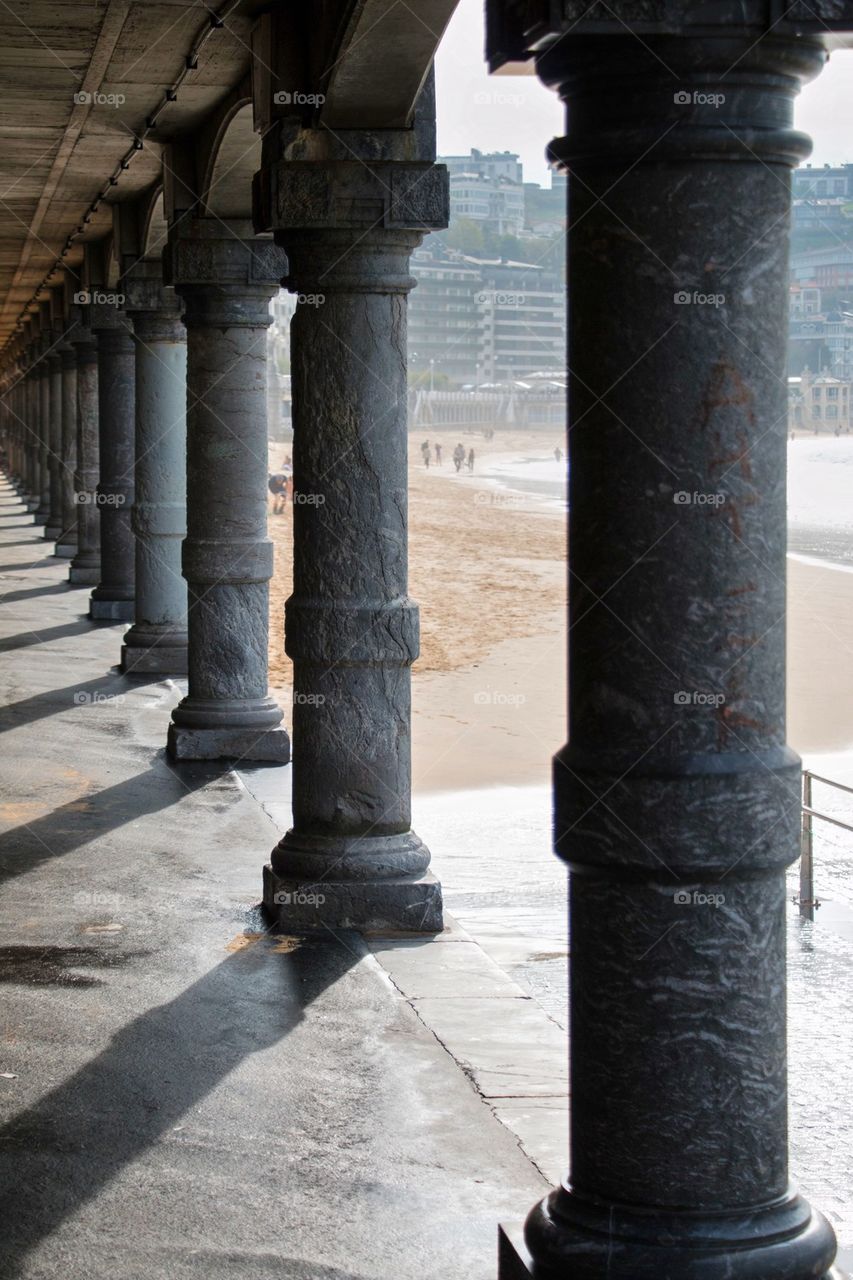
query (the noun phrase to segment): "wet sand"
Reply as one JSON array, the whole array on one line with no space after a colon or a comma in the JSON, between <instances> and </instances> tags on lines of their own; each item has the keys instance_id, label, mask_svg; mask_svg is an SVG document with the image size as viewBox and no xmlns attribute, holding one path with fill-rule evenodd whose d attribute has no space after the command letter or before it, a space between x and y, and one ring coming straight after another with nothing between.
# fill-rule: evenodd
<instances>
[{"instance_id":1,"label":"wet sand","mask_svg":"<svg viewBox=\"0 0 853 1280\"><path fill-rule=\"evenodd\" d=\"M502 490L481 476L490 463L517 456L552 458L559 432L500 433L488 444L480 433L429 432L429 439L443 444L444 467L422 467L419 435L410 440L410 589L421 608L421 655L413 670L413 754L415 790L426 792L548 782L551 756L565 740L565 520L554 507ZM789 675L789 741L803 754L853 749L853 572L789 559L788 659ZM283 655L283 604L290 590L291 512L269 518L276 549L276 573L271 588L271 685L287 707L291 685L290 663ZM457 440L476 451L475 473L455 475L450 456ZM281 446L274 446L273 463L280 462Z\"/></svg>"}]
</instances>

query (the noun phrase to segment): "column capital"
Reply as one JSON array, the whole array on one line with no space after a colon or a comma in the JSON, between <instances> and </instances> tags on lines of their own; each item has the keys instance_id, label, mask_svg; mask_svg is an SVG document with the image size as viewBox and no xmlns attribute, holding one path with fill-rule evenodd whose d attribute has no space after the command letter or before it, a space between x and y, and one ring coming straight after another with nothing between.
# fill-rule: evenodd
<instances>
[{"instance_id":1,"label":"column capital","mask_svg":"<svg viewBox=\"0 0 853 1280\"><path fill-rule=\"evenodd\" d=\"M417 230L422 232L445 228L449 220L449 178L446 166L427 162L382 161L368 164L355 160L317 162L285 160L263 169L256 178L256 205L261 223L275 232L326 228L363 231L378 227L390 230Z\"/></svg>"},{"instance_id":2,"label":"column capital","mask_svg":"<svg viewBox=\"0 0 853 1280\"><path fill-rule=\"evenodd\" d=\"M162 265L159 260L139 261L124 277L125 311L133 324L134 334L143 341L183 341L185 337L181 320L182 302L172 287L164 282Z\"/></svg>"},{"instance_id":3,"label":"column capital","mask_svg":"<svg viewBox=\"0 0 853 1280\"><path fill-rule=\"evenodd\" d=\"M267 285L274 290L287 270L286 256L271 237L254 235L250 224L240 219L230 223L200 219L180 222L171 237L164 258L164 278L178 290L185 286L201 285L258 287Z\"/></svg>"},{"instance_id":4,"label":"column capital","mask_svg":"<svg viewBox=\"0 0 853 1280\"><path fill-rule=\"evenodd\" d=\"M201 219L185 219L175 228L164 256L164 276L187 303L187 325L223 324L230 326L266 327L270 322L268 301L278 289L288 269L286 254L269 236L254 236L250 223L241 220L228 224Z\"/></svg>"},{"instance_id":5,"label":"column capital","mask_svg":"<svg viewBox=\"0 0 853 1280\"><path fill-rule=\"evenodd\" d=\"M674 4L659 0L619 0L607 5L592 4L587 0L565 0L559 5L543 5L540 0L488 0L487 56L492 69L537 55L553 43L587 35L624 36L629 33L634 41L659 35L706 37L738 30L752 39L762 39L769 33L799 39L813 35L825 40L835 31L853 31L853 4L848 0L825 0L785 3L780 0L746 0L738 4Z\"/></svg>"},{"instance_id":6,"label":"column capital","mask_svg":"<svg viewBox=\"0 0 853 1280\"><path fill-rule=\"evenodd\" d=\"M97 335L87 326L80 323L69 336L69 342L76 351L78 363L97 360Z\"/></svg>"},{"instance_id":7,"label":"column capital","mask_svg":"<svg viewBox=\"0 0 853 1280\"><path fill-rule=\"evenodd\" d=\"M121 330L127 330L128 324L124 309L125 293L110 295L93 294L93 300L88 307L88 319L89 327L100 337L102 332ZM103 301L98 298L108 296L116 301Z\"/></svg>"}]
</instances>

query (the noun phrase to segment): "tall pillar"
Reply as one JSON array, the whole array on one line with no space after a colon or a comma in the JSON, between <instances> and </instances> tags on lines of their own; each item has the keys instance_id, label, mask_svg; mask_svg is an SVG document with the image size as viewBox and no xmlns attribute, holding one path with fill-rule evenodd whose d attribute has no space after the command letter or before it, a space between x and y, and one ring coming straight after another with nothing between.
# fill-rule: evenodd
<instances>
[{"instance_id":1,"label":"tall pillar","mask_svg":"<svg viewBox=\"0 0 853 1280\"><path fill-rule=\"evenodd\" d=\"M48 353L52 340L48 331L42 340L38 365L39 427L39 451L40 503L35 515L36 523L47 526L50 514L51 499L50 438L50 373L48 359Z\"/></svg>"},{"instance_id":2,"label":"tall pillar","mask_svg":"<svg viewBox=\"0 0 853 1280\"><path fill-rule=\"evenodd\" d=\"M294 437L294 590L286 606L286 649L294 664L293 825L273 852L265 877L265 907L286 926L318 924L433 932L442 929L441 885L429 872L429 850L411 828L410 668L419 651L418 606L408 596L406 323L410 257L427 228L447 225L447 174L441 165L345 161L329 166L289 161L267 171L269 222L290 260L289 288L301 296L291 328Z\"/></svg>"},{"instance_id":3,"label":"tall pillar","mask_svg":"<svg viewBox=\"0 0 853 1280\"><path fill-rule=\"evenodd\" d=\"M525 1243L503 1236L500 1280L665 1280L801 1280L829 1275L836 1249L832 1229L788 1183L785 1009L786 869L799 855L799 760L785 744L786 358L790 169L808 153L808 140L792 130L793 97L825 58L816 41L744 29L706 5L690 35L691 6L683 6L672 34L629 33L610 11L578 26L537 58L537 73L565 99L570 133L551 148L569 174L569 477L569 743L555 760L555 845L570 869L570 1174L527 1218Z\"/></svg>"},{"instance_id":4,"label":"tall pillar","mask_svg":"<svg viewBox=\"0 0 853 1280\"><path fill-rule=\"evenodd\" d=\"M77 551L77 522L78 506L76 502L75 479L77 460L77 352L69 339L60 346L61 376L62 470L61 474L62 502L62 529L56 542L55 553L58 557L72 558Z\"/></svg>"},{"instance_id":5,"label":"tall pillar","mask_svg":"<svg viewBox=\"0 0 853 1280\"><path fill-rule=\"evenodd\" d=\"M91 595L90 616L93 620L134 621L135 604L135 541L131 522L134 498L135 350L130 322L123 312L103 304L92 304L90 321L98 342L98 399L100 480L97 489L100 522L101 566L100 581Z\"/></svg>"},{"instance_id":6,"label":"tall pillar","mask_svg":"<svg viewBox=\"0 0 853 1280\"><path fill-rule=\"evenodd\" d=\"M96 492L99 474L98 445L98 369L96 336L91 330L81 325L75 329L72 339L77 355L77 449L74 482L77 515L78 545L69 570L69 581L74 584L96 584L100 576L100 523Z\"/></svg>"},{"instance_id":7,"label":"tall pillar","mask_svg":"<svg viewBox=\"0 0 853 1280\"><path fill-rule=\"evenodd\" d=\"M282 725L282 711L268 693L268 640L269 582L273 567L273 546L267 536L268 470L266 363L269 305L287 265L284 255L270 239L251 238L251 224L232 223L226 236L221 221L184 220L167 253L167 273L184 302L188 349L187 372L188 415L187 536L183 549L183 571L189 590L188 695L174 711L168 737L169 752L178 759L232 758L280 763L289 761L289 738Z\"/></svg>"},{"instance_id":8,"label":"tall pillar","mask_svg":"<svg viewBox=\"0 0 853 1280\"><path fill-rule=\"evenodd\" d=\"M134 326L135 343L135 496L131 522L135 538L135 622L123 639L121 666L126 673L185 675L187 667L186 585L181 574L181 545L186 529L186 338L180 315L180 303L173 290L163 286L160 261L138 262L123 285L127 313Z\"/></svg>"},{"instance_id":9,"label":"tall pillar","mask_svg":"<svg viewBox=\"0 0 853 1280\"><path fill-rule=\"evenodd\" d=\"M38 419L40 407L37 377L37 343L32 341L26 353L27 367L24 380L24 419L26 503L28 512L36 514L40 501L39 438Z\"/></svg>"},{"instance_id":10,"label":"tall pillar","mask_svg":"<svg viewBox=\"0 0 853 1280\"><path fill-rule=\"evenodd\" d=\"M44 533L46 540L57 540L62 532L63 506L63 479L64 465L62 453L62 362L60 353L55 344L56 334L54 342L46 361L48 368L46 383L48 390L48 428L50 483L50 511Z\"/></svg>"}]
</instances>

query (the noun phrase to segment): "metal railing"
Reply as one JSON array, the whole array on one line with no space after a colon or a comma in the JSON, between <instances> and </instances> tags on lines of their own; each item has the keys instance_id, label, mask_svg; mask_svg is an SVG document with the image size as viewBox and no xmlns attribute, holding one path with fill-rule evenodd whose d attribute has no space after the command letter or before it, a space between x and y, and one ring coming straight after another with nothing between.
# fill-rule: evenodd
<instances>
[{"instance_id":1,"label":"metal railing","mask_svg":"<svg viewBox=\"0 0 853 1280\"><path fill-rule=\"evenodd\" d=\"M801 917L814 921L814 912L821 904L814 894L814 843L813 820L818 819L852 833L853 825L818 811L813 806L813 783L817 782L853 796L853 788L818 775L809 770L804 770L802 777L802 824L799 895L795 900L798 904Z\"/></svg>"}]
</instances>

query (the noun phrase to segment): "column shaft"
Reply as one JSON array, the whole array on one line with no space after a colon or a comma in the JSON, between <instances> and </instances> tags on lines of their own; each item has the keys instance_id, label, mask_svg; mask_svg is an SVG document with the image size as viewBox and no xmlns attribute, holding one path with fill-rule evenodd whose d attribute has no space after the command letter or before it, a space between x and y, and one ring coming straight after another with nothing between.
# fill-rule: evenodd
<instances>
[{"instance_id":1,"label":"column shaft","mask_svg":"<svg viewBox=\"0 0 853 1280\"><path fill-rule=\"evenodd\" d=\"M170 275L185 302L188 349L188 487L187 536L183 550L183 570L189 589L188 695L174 712L168 740L169 751L179 759L231 758L286 763L289 759L289 738L281 725L282 711L268 694L268 640L269 584L273 563L272 545L267 536L267 454L266 355L270 300L287 263L271 241L222 240L222 226L216 225L217 238L205 237L202 263L194 255L197 241L178 240L169 249Z\"/></svg>"},{"instance_id":2,"label":"column shaft","mask_svg":"<svg viewBox=\"0 0 853 1280\"><path fill-rule=\"evenodd\" d=\"M38 394L37 355L37 344L32 344L27 354L29 365L25 378L24 386L27 507L28 511L36 513L40 502L39 429L40 398Z\"/></svg>"},{"instance_id":3,"label":"column shaft","mask_svg":"<svg viewBox=\"0 0 853 1280\"><path fill-rule=\"evenodd\" d=\"M62 532L63 505L62 504L64 467L62 453L62 365L60 353L54 349L48 359L48 436L50 448L49 458L50 480L50 513L45 529L45 539L56 540Z\"/></svg>"},{"instance_id":4,"label":"column shaft","mask_svg":"<svg viewBox=\"0 0 853 1280\"><path fill-rule=\"evenodd\" d=\"M530 1214L525 1233L532 1264L505 1247L500 1275L582 1280L804 1280L827 1275L834 1255L833 1231L788 1184L785 1025L785 869L797 857L800 821L799 760L785 745L786 357L790 167L807 152L806 140L791 130L792 100L800 79L817 71L823 55L806 40L651 37L647 45L620 31L606 37L572 37L538 60L538 73L566 99L571 133L551 147L569 171L570 577L569 743L555 760L555 844L570 868L571 1159L569 1179Z\"/></svg>"},{"instance_id":5,"label":"column shaft","mask_svg":"<svg viewBox=\"0 0 853 1280\"><path fill-rule=\"evenodd\" d=\"M441 886L429 872L429 851L411 828L411 665L418 653L418 609L407 593L407 408L406 321L410 255L427 227L446 225L447 181L445 169L432 164L341 162L324 169L310 163L284 162L266 172L261 190L270 193L265 213L290 261L288 287L302 296L291 329L294 438L294 590L286 606L286 649L294 664L294 732L293 825L273 853L265 875L264 905L287 927L322 924L432 932L442 928ZM323 210L309 194L318 187L318 170L329 188ZM386 207L385 215L376 226L376 210Z\"/></svg>"},{"instance_id":6,"label":"column shaft","mask_svg":"<svg viewBox=\"0 0 853 1280\"><path fill-rule=\"evenodd\" d=\"M77 507L78 547L69 568L69 582L77 584L96 584L100 576L100 522L96 494L99 472L98 447L98 370L96 337L90 330L79 327L75 331L73 340L77 355L77 455L74 484Z\"/></svg>"},{"instance_id":7,"label":"column shaft","mask_svg":"<svg viewBox=\"0 0 853 1280\"><path fill-rule=\"evenodd\" d=\"M39 449L41 496L36 515L37 523L47 526L50 515L51 503L51 456L50 433L50 377L49 358L47 354L52 338L46 337L42 344L42 352L39 364Z\"/></svg>"},{"instance_id":8,"label":"column shaft","mask_svg":"<svg viewBox=\"0 0 853 1280\"><path fill-rule=\"evenodd\" d=\"M127 311L133 323L135 339L135 493L132 519L136 558L135 622L124 638L121 668L127 672L186 674L186 585L181 574L180 551L186 528L186 344L177 297L149 276L126 285Z\"/></svg>"},{"instance_id":9,"label":"column shaft","mask_svg":"<svg viewBox=\"0 0 853 1280\"><path fill-rule=\"evenodd\" d=\"M76 350L69 342L60 348L62 375L61 419L62 423L62 528L56 544L55 555L71 559L77 550L77 525L78 505L75 499L75 478L77 462L77 359Z\"/></svg>"},{"instance_id":10,"label":"column shaft","mask_svg":"<svg viewBox=\"0 0 853 1280\"><path fill-rule=\"evenodd\" d=\"M99 443L100 477L97 492L100 519L101 571L100 581L91 595L90 618L97 620L133 621L135 605L135 541L131 522L134 498L135 426L135 348L129 321L122 313L93 316L92 323L98 338Z\"/></svg>"}]
</instances>

